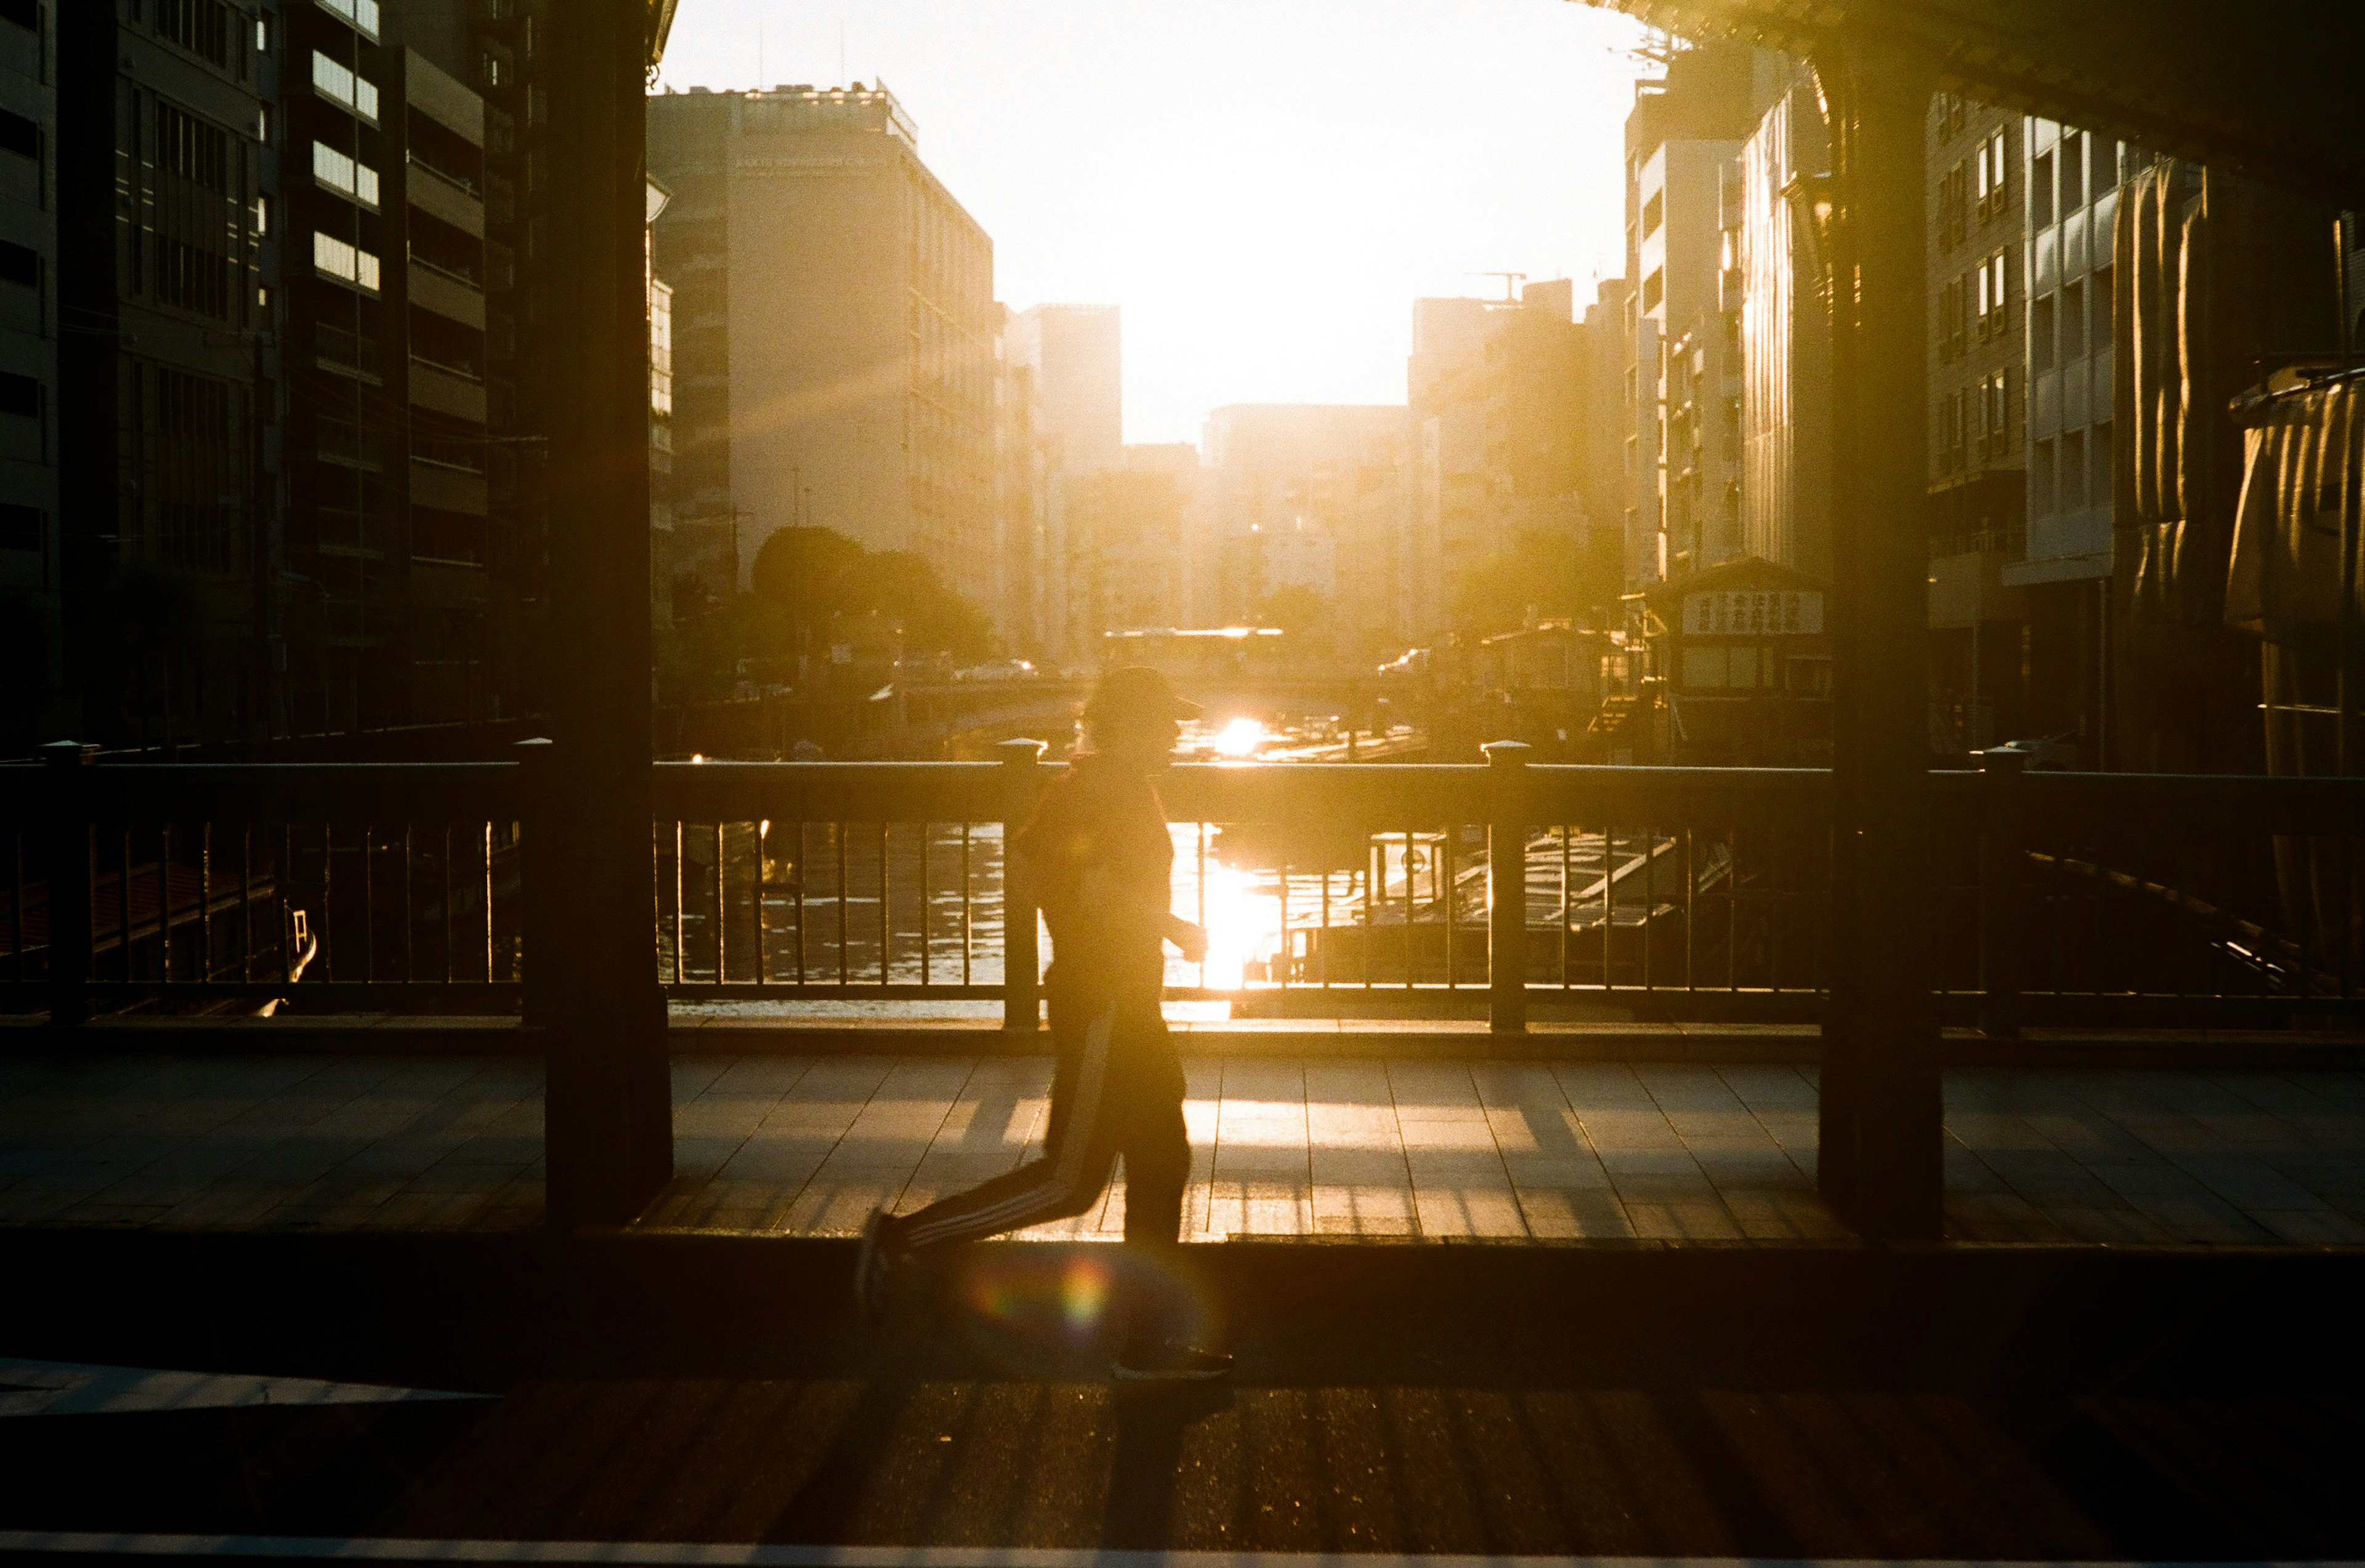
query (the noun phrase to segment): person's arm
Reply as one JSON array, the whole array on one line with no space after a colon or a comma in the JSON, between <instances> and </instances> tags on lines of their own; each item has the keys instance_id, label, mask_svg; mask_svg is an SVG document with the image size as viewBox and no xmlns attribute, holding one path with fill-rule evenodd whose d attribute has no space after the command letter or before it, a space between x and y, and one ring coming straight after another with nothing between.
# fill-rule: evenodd
<instances>
[{"instance_id":1,"label":"person's arm","mask_svg":"<svg viewBox=\"0 0 2365 1568\"><path fill-rule=\"evenodd\" d=\"M1187 961L1199 962L1205 958L1208 946L1207 935L1202 927L1170 913L1164 916L1163 937L1174 944Z\"/></svg>"}]
</instances>

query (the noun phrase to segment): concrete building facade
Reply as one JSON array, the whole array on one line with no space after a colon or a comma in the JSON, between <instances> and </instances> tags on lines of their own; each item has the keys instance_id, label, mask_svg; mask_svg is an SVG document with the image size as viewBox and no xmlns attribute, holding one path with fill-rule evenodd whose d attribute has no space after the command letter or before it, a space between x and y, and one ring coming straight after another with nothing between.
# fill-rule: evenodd
<instances>
[{"instance_id":1,"label":"concrete building facade","mask_svg":"<svg viewBox=\"0 0 2365 1568\"><path fill-rule=\"evenodd\" d=\"M63 720L58 400L57 58L55 24L49 5L30 3L0 9L0 657L10 674L0 704L0 751L20 751Z\"/></svg>"},{"instance_id":2,"label":"concrete building facade","mask_svg":"<svg viewBox=\"0 0 2365 1568\"><path fill-rule=\"evenodd\" d=\"M996 341L1002 322L993 295L992 241L917 156L915 127L889 92L858 84L844 90L794 86L755 92L667 91L649 101L650 172L674 193L656 230L656 268L676 288L676 526L734 534L738 583L771 532L795 523L833 529L871 548L921 553L975 603L990 603L996 582Z\"/></svg>"},{"instance_id":3,"label":"concrete building facade","mask_svg":"<svg viewBox=\"0 0 2365 1568\"><path fill-rule=\"evenodd\" d=\"M149 744L251 732L260 723L268 656L263 610L270 566L259 344L268 322L259 231L266 220L261 151L270 129L262 59L273 39L253 8L211 0L153 7L95 0L56 10L57 120L53 169L57 238L58 393L51 427L61 476L57 554L67 682L78 694L78 729L93 739Z\"/></svg>"},{"instance_id":4,"label":"concrete building facade","mask_svg":"<svg viewBox=\"0 0 2365 1568\"><path fill-rule=\"evenodd\" d=\"M1741 286L1741 552L1824 580L1831 578L1831 339L1829 308L1812 223L1817 182L1829 174L1826 138L1810 84L1799 81L1781 95L1743 148L1743 217L1735 267Z\"/></svg>"},{"instance_id":5,"label":"concrete building facade","mask_svg":"<svg viewBox=\"0 0 2365 1568\"><path fill-rule=\"evenodd\" d=\"M1121 310L1116 305L1043 304L1014 314L1005 331L1005 353L1033 371L1043 431L1053 442L1057 462L1066 474L1126 469L1129 461L1123 439Z\"/></svg>"}]
</instances>

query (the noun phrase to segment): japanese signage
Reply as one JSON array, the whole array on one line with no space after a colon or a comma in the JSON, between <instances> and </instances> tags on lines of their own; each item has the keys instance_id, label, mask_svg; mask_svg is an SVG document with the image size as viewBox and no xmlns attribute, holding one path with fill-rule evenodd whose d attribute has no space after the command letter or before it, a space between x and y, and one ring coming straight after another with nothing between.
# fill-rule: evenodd
<instances>
[{"instance_id":1,"label":"japanese signage","mask_svg":"<svg viewBox=\"0 0 2365 1568\"><path fill-rule=\"evenodd\" d=\"M1681 630L1687 635L1817 634L1822 632L1822 593L1812 590L1728 590L1694 592L1684 599Z\"/></svg>"}]
</instances>

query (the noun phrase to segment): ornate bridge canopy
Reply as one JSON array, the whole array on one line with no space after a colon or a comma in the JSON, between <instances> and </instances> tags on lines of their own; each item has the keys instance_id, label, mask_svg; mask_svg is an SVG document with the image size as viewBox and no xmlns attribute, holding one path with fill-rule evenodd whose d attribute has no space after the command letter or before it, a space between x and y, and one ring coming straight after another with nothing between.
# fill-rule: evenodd
<instances>
[{"instance_id":1,"label":"ornate bridge canopy","mask_svg":"<svg viewBox=\"0 0 2365 1568\"><path fill-rule=\"evenodd\" d=\"M2351 0L1590 0L1688 37L1736 37L1802 55L1872 44L1935 73L1941 85L2130 140L2183 158L2226 166L2347 202L2365 202L2365 97L2354 77L2365 37L2365 7Z\"/></svg>"}]
</instances>

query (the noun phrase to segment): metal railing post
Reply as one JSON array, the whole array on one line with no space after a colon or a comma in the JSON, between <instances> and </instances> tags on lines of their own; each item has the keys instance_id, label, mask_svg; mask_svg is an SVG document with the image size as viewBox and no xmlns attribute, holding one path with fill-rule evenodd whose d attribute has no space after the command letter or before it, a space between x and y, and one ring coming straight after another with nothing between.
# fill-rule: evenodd
<instances>
[{"instance_id":1,"label":"metal railing post","mask_svg":"<svg viewBox=\"0 0 2365 1568\"><path fill-rule=\"evenodd\" d=\"M1005 773L1003 823L1003 864L1004 914L1004 1028L1031 1034L1040 1027L1037 906L1029 880L1012 847L1018 832L1032 816L1039 786L1039 764L1047 743L1030 738L1001 742L995 748Z\"/></svg>"},{"instance_id":2,"label":"metal railing post","mask_svg":"<svg viewBox=\"0 0 2365 1568\"><path fill-rule=\"evenodd\" d=\"M515 743L511 750L521 767L519 794L521 893L520 933L521 953L521 996L523 1022L536 1026L549 1024L557 964L554 937L554 904L560 870L551 860L556 837L553 821L557 780L557 748L549 738L535 737Z\"/></svg>"},{"instance_id":3,"label":"metal railing post","mask_svg":"<svg viewBox=\"0 0 2365 1568\"><path fill-rule=\"evenodd\" d=\"M92 860L85 769L95 760L96 746L68 740L51 743L39 748L47 767L48 797L43 866L48 890L49 946L48 983L50 1025L70 1027L88 1017L87 983L91 975L93 947Z\"/></svg>"},{"instance_id":4,"label":"metal railing post","mask_svg":"<svg viewBox=\"0 0 2365 1568\"><path fill-rule=\"evenodd\" d=\"M1526 930L1526 767L1530 746L1515 741L1500 741L1483 747L1490 765L1488 841L1489 944L1489 1027L1496 1033L1523 1033L1526 1029L1527 935Z\"/></svg>"},{"instance_id":5,"label":"metal railing post","mask_svg":"<svg viewBox=\"0 0 2365 1568\"><path fill-rule=\"evenodd\" d=\"M1979 898L1979 969L1982 992L1980 1017L1982 1031L1990 1037L2015 1037L2020 1030L2021 942L2024 914L2022 832L2022 781L2026 757L2021 753L1990 750L1981 753Z\"/></svg>"}]
</instances>

